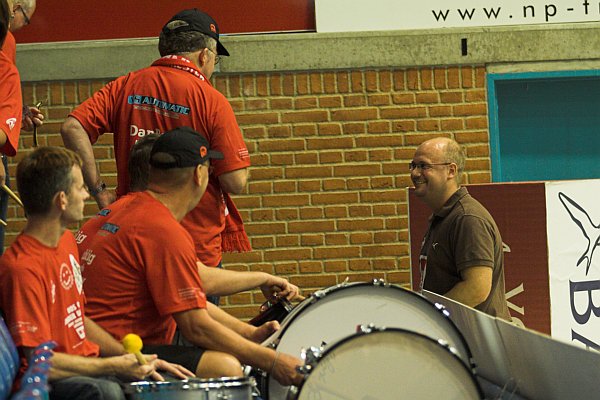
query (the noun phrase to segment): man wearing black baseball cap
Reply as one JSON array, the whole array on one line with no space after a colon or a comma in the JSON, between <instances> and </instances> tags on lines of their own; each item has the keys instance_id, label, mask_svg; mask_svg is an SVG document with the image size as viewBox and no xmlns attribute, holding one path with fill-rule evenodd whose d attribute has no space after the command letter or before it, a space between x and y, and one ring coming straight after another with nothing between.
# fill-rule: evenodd
<instances>
[{"instance_id":1,"label":"man wearing black baseball cap","mask_svg":"<svg viewBox=\"0 0 600 400\"><path fill-rule=\"evenodd\" d=\"M211 148L223 153L224 159L213 159L211 176L206 192L199 205L183 219L182 224L192 235L198 257L207 267L220 267L223 251L250 251L251 247L244 230L242 221L230 196L245 191L250 163L249 154L231 106L223 95L212 86L209 80L220 57L230 55L220 41L219 28L214 18L197 9L188 9L178 13L168 20L160 31L158 48L162 57L146 68L116 79L84 102L71 113L63 125L61 132L65 146L82 156L84 179L99 206L103 208L114 201L116 196L124 196L129 190L129 179L127 167L130 150L137 140L149 133L162 133L185 125L205 134ZM115 193L107 189L97 167L92 145L105 132L114 132L115 157L117 166L117 188Z\"/></svg>"},{"instance_id":2,"label":"man wearing black baseball cap","mask_svg":"<svg viewBox=\"0 0 600 400\"><path fill-rule=\"evenodd\" d=\"M147 191L129 194L102 211L103 225L93 236L78 235L78 241L83 242L82 265L87 314L113 336L120 339L132 330L143 338L145 352L151 352L168 361L182 365L204 378L241 375L240 362L254 366L268 372L282 384L299 383L300 376L294 368L302 362L291 356L279 353L257 344L279 327L276 322L256 328L238 320L206 301L204 286L215 282L201 282L193 239L178 222L200 201L208 183L209 163L222 158L223 154L212 149L207 139L190 128L182 127L165 133L154 142L150 157L150 171ZM196 347L171 346L176 326L184 337ZM237 281L224 279L223 284L235 287ZM215 273L232 276L234 271L215 271Z\"/></svg>"}]
</instances>

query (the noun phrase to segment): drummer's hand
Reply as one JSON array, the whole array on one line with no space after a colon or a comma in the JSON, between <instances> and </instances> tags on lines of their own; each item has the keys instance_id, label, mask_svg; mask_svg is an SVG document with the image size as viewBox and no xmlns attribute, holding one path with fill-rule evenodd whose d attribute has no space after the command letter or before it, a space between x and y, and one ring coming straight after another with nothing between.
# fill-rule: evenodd
<instances>
[{"instance_id":1,"label":"drummer's hand","mask_svg":"<svg viewBox=\"0 0 600 400\"><path fill-rule=\"evenodd\" d=\"M299 386L304 378L296 369L298 366L302 366L303 364L302 360L284 353L278 353L270 373L279 383L285 386L294 385Z\"/></svg>"},{"instance_id":2,"label":"drummer's hand","mask_svg":"<svg viewBox=\"0 0 600 400\"><path fill-rule=\"evenodd\" d=\"M144 355L147 363L143 365L139 364L134 354L126 354L119 356L111 357L107 359L112 365L113 374L125 380L142 380L150 377L155 380L165 380L156 371L156 365L157 355Z\"/></svg>"},{"instance_id":3,"label":"drummer's hand","mask_svg":"<svg viewBox=\"0 0 600 400\"><path fill-rule=\"evenodd\" d=\"M264 284L260 286L261 291L267 300L271 300L276 293L278 297L286 298L288 300L296 300L300 301L306 299L300 295L300 290L297 286L290 283L286 279L278 277L272 275L268 275L268 279Z\"/></svg>"},{"instance_id":4,"label":"drummer's hand","mask_svg":"<svg viewBox=\"0 0 600 400\"><path fill-rule=\"evenodd\" d=\"M191 377L195 377L195 374L190 371L184 367L178 364L170 363L166 361L161 359L156 359L156 369L161 370L167 372L176 377L182 379L186 379Z\"/></svg>"},{"instance_id":5,"label":"drummer's hand","mask_svg":"<svg viewBox=\"0 0 600 400\"><path fill-rule=\"evenodd\" d=\"M275 321L269 321L258 327L251 327L253 328L246 336L247 339L256 343L261 343L275 332L280 328L279 322Z\"/></svg>"}]
</instances>

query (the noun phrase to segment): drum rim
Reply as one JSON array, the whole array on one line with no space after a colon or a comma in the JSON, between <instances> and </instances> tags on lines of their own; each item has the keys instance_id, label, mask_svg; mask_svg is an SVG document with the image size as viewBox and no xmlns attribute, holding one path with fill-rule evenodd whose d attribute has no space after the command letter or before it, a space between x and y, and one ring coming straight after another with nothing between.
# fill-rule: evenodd
<instances>
[{"instance_id":1,"label":"drum rim","mask_svg":"<svg viewBox=\"0 0 600 400\"><path fill-rule=\"evenodd\" d=\"M375 327L371 330L365 331L359 331L343 338L333 343L331 347L328 346L318 357L319 361L327 356L331 352L345 343L350 341L355 338L369 335L394 331L404 333L422 338L439 346L441 346L454 358L459 361L459 363L468 374L475 386L480 399L484 399L484 393L477 379L477 375L475 367L469 368L460 357L451 350L453 347L443 342L434 339L426 335L417 332L402 328L388 327ZM304 384L307 380L310 374L306 374L298 388L297 395L298 397Z\"/></svg>"},{"instance_id":2,"label":"drum rim","mask_svg":"<svg viewBox=\"0 0 600 400\"><path fill-rule=\"evenodd\" d=\"M395 290L399 290L409 295L419 299L418 301L424 302L436 308L443 317L446 320L457 335L463 346L466 352L466 357L470 363L469 367L476 368L471 350L463 334L449 316L450 312L442 304L433 302L418 293L395 284L382 282L374 280L370 282L366 281L356 282L345 282L320 290L324 292L323 298L329 294L344 288L366 286L374 286L387 288L391 288ZM285 325L281 327L281 331L277 337L279 341L285 334L289 327L301 312L317 303L322 298L314 295L320 291L316 291L305 300L296 306L289 315L291 318ZM308 305L299 308L305 301ZM298 308L297 313L292 312ZM464 364L466 362L461 359Z\"/></svg>"},{"instance_id":3,"label":"drum rim","mask_svg":"<svg viewBox=\"0 0 600 400\"><path fill-rule=\"evenodd\" d=\"M211 378L191 378L183 380L173 381L143 381L131 382L126 388L126 393L142 393L152 391L159 386L168 387L179 388L185 385L189 385L193 388L207 389L218 388L228 388L248 386L253 387L257 386L254 378L249 376L245 377L233 377Z\"/></svg>"}]
</instances>

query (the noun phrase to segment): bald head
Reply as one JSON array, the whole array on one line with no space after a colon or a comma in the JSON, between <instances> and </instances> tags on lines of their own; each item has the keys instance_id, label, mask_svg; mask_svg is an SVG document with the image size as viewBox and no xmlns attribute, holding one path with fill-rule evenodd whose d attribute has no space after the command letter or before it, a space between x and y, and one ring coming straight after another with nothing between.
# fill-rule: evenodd
<instances>
[{"instance_id":1,"label":"bald head","mask_svg":"<svg viewBox=\"0 0 600 400\"><path fill-rule=\"evenodd\" d=\"M418 147L417 151L428 154L435 162L444 163L453 163L457 165L457 169L456 180L457 184L460 184L465 164L465 153L463 148L454 140L449 138L441 137L428 140L424 142Z\"/></svg>"},{"instance_id":2,"label":"bald head","mask_svg":"<svg viewBox=\"0 0 600 400\"><path fill-rule=\"evenodd\" d=\"M12 0L13 18L10 25L10 31L14 32L29 24L35 12L36 8L36 0Z\"/></svg>"}]
</instances>

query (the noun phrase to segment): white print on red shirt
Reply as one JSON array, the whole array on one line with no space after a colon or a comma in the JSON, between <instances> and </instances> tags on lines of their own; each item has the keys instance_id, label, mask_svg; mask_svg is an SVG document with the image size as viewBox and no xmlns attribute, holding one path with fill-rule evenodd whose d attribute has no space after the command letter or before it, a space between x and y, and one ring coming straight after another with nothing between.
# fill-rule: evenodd
<instances>
[{"instance_id":1,"label":"white print on red shirt","mask_svg":"<svg viewBox=\"0 0 600 400\"><path fill-rule=\"evenodd\" d=\"M10 130L12 130L15 126L17 119L15 118L10 118L6 120L6 124L7 124Z\"/></svg>"},{"instance_id":2,"label":"white print on red shirt","mask_svg":"<svg viewBox=\"0 0 600 400\"><path fill-rule=\"evenodd\" d=\"M71 269L66 263L62 263L60 269L60 278L62 287L66 290L68 290L73 286L74 280L73 274Z\"/></svg>"},{"instance_id":3,"label":"white print on red shirt","mask_svg":"<svg viewBox=\"0 0 600 400\"><path fill-rule=\"evenodd\" d=\"M181 288L177 291L179 295L182 300L187 300L194 299L200 297L199 293L201 293L201 289L196 287L193 287L189 288Z\"/></svg>"},{"instance_id":4,"label":"white print on red shirt","mask_svg":"<svg viewBox=\"0 0 600 400\"><path fill-rule=\"evenodd\" d=\"M83 316L80 302L79 301L67 307L67 316L64 323L67 328L74 328L80 339L84 340L86 336L84 327Z\"/></svg>"},{"instance_id":5,"label":"white print on red shirt","mask_svg":"<svg viewBox=\"0 0 600 400\"><path fill-rule=\"evenodd\" d=\"M81 270L76 258L71 254L70 253L69 257L71 264L74 277L76 286L77 289L79 294L81 295L83 288L83 281L81 273Z\"/></svg>"},{"instance_id":6,"label":"white print on red shirt","mask_svg":"<svg viewBox=\"0 0 600 400\"><path fill-rule=\"evenodd\" d=\"M247 149L248 148L241 148L237 150L240 158L242 159L247 158L249 157L249 153Z\"/></svg>"}]
</instances>

